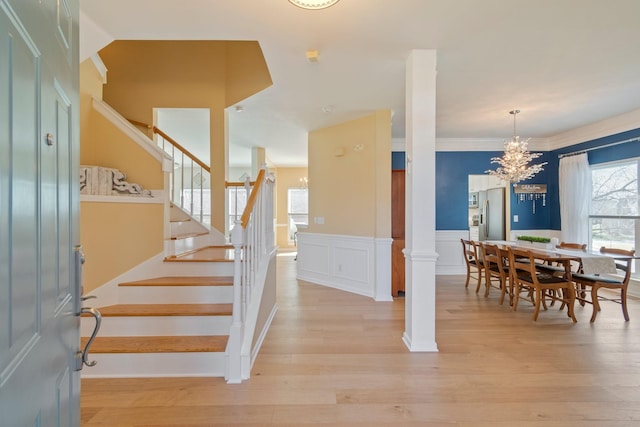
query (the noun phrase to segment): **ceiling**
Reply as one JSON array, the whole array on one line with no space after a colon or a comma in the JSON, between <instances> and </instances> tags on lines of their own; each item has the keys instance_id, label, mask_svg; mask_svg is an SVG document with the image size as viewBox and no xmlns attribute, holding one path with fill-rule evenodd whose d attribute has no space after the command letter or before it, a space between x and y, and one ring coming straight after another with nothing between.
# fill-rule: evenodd
<instances>
[{"instance_id":1,"label":"ceiling","mask_svg":"<svg viewBox=\"0 0 640 427\"><path fill-rule=\"evenodd\" d=\"M403 141L405 129L405 63L412 49L437 49L436 131L438 139L504 139L512 134L513 121L508 111L519 108L518 128L521 137L545 138L640 108L640 0L341 0L329 9L310 11L301 9L284 0L81 0L81 59L87 58L114 39L217 40L257 40L262 47L274 85L241 103L242 113L230 108L230 165L250 164L250 147L265 146L268 159L279 167L307 165L307 132L363 116L381 108L393 110L392 131L394 141ZM308 50L319 50L319 62L310 64L305 57Z\"/></svg>"}]
</instances>

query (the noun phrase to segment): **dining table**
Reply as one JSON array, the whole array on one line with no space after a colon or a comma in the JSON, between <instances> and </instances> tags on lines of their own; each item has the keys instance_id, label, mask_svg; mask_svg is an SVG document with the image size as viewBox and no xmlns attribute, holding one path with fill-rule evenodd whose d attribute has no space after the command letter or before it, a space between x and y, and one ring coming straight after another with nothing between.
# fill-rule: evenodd
<instances>
[{"instance_id":1,"label":"dining table","mask_svg":"<svg viewBox=\"0 0 640 427\"><path fill-rule=\"evenodd\" d=\"M589 253L579 250L572 250L553 248L543 248L537 247L527 244L517 244L519 242L499 240L486 241L486 242L497 246L500 251L502 256L506 258L508 255L508 248L512 246L530 251L536 259L544 262L548 265L564 265L566 278L570 280L571 270L571 262L582 262L582 257ZM595 254L589 254L590 257L595 257Z\"/></svg>"},{"instance_id":2,"label":"dining table","mask_svg":"<svg viewBox=\"0 0 640 427\"><path fill-rule=\"evenodd\" d=\"M509 247L515 247L521 250L525 249L533 255L537 263L536 268L542 274L549 274L563 277L567 281L574 282L571 274L579 272L588 275L599 275L618 274L615 260L640 259L639 254L628 255L613 253L602 253L598 250L587 250L558 248L549 246L545 248L515 241L495 240L488 240L484 243L492 244L497 247L501 257L507 261L509 257ZM585 298L584 289L575 289L580 298ZM514 290L510 279L509 293L512 301ZM546 309L545 297L541 302Z\"/></svg>"}]
</instances>

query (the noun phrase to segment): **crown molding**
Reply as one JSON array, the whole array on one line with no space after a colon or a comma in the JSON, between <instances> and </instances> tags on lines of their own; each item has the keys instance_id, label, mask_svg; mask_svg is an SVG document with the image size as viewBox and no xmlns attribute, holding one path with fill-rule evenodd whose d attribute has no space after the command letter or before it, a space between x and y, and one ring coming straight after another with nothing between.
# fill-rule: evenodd
<instances>
[{"instance_id":1,"label":"crown molding","mask_svg":"<svg viewBox=\"0 0 640 427\"><path fill-rule=\"evenodd\" d=\"M531 138L528 143L528 151L551 151L632 130L640 128L640 108L630 112L564 132L547 138ZM436 138L436 151L504 151L504 139L492 138ZM406 143L404 138L392 138L392 151L406 151Z\"/></svg>"},{"instance_id":2,"label":"crown molding","mask_svg":"<svg viewBox=\"0 0 640 427\"><path fill-rule=\"evenodd\" d=\"M436 151L504 151L504 139L492 138L436 138ZM528 149L531 151L549 151L549 143L548 139L539 138L535 139L531 138L528 143ZM391 151L398 152L406 151L406 143L404 138L392 138Z\"/></svg>"},{"instance_id":3,"label":"crown molding","mask_svg":"<svg viewBox=\"0 0 640 427\"><path fill-rule=\"evenodd\" d=\"M640 128L640 108L620 115L565 132L553 136L549 138L549 145L547 149L550 151L612 135L631 130Z\"/></svg>"},{"instance_id":4,"label":"crown molding","mask_svg":"<svg viewBox=\"0 0 640 427\"><path fill-rule=\"evenodd\" d=\"M503 151L505 139L491 138L438 138L436 142L436 151ZM531 138L528 142L528 151L548 151L548 140L540 138Z\"/></svg>"}]
</instances>

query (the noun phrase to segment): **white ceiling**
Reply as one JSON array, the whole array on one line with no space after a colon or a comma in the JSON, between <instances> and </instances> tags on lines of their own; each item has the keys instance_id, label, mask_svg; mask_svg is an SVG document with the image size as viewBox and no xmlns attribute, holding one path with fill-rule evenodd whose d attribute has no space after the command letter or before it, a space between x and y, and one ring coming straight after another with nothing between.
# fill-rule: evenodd
<instances>
[{"instance_id":1,"label":"white ceiling","mask_svg":"<svg viewBox=\"0 0 640 427\"><path fill-rule=\"evenodd\" d=\"M266 146L268 158L277 166L299 166L307 164L307 132L343 122L382 109L393 109L393 138L404 139L405 65L411 49L437 49L437 138L504 139L512 134L512 118L507 111L519 107L518 132L522 137L545 138L640 108L640 0L343 0L327 10L307 11L294 6L286 0L81 0L81 59L87 58L113 39L257 40L262 47L274 85L242 103L243 113L230 112L231 165L250 164L249 147ZM318 49L319 63L308 63L305 52Z\"/></svg>"}]
</instances>

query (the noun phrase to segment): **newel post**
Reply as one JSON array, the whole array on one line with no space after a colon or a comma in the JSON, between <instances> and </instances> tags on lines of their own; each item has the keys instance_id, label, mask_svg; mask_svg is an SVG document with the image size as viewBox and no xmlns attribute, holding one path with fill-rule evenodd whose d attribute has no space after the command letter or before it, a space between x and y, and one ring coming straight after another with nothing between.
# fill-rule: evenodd
<instances>
[{"instance_id":1,"label":"newel post","mask_svg":"<svg viewBox=\"0 0 640 427\"><path fill-rule=\"evenodd\" d=\"M234 268L233 291L233 305L232 320L226 357L227 361L226 366L226 379L227 383L242 383L241 351L243 336L242 290L242 250L244 239L242 225L240 220L236 220L233 228L231 232L231 242L234 248Z\"/></svg>"}]
</instances>

